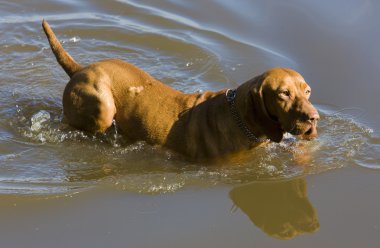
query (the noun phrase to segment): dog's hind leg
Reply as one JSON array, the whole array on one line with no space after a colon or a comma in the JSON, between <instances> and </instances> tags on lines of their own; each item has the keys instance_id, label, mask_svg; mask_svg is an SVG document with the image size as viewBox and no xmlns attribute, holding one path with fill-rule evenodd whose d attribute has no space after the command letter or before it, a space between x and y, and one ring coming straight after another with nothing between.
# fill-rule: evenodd
<instances>
[{"instance_id":1,"label":"dog's hind leg","mask_svg":"<svg viewBox=\"0 0 380 248\"><path fill-rule=\"evenodd\" d=\"M94 133L104 133L112 125L113 119L116 113L116 109L111 90L107 86L103 84L80 82L77 81L74 83L69 82L65 90L63 98L64 115L70 125L84 131Z\"/></svg>"}]
</instances>

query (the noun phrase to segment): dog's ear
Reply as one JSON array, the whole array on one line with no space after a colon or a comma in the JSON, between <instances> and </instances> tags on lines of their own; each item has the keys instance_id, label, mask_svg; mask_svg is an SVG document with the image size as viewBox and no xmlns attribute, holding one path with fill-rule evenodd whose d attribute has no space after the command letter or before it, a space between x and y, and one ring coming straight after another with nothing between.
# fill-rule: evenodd
<instances>
[{"instance_id":1,"label":"dog's ear","mask_svg":"<svg viewBox=\"0 0 380 248\"><path fill-rule=\"evenodd\" d=\"M255 111L255 114L257 114L257 119L259 122L263 132L269 139L275 142L280 142L283 137L283 131L279 123L271 118L266 105L270 99L266 99L265 90L269 87L265 87L268 82L265 73L261 75L252 79L251 90L250 90Z\"/></svg>"}]
</instances>

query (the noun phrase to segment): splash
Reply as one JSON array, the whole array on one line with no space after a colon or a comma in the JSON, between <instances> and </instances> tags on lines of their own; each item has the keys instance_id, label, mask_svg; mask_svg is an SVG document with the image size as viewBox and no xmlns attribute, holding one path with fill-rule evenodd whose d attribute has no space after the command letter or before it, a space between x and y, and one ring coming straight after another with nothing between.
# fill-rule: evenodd
<instances>
[{"instance_id":1,"label":"splash","mask_svg":"<svg viewBox=\"0 0 380 248\"><path fill-rule=\"evenodd\" d=\"M49 112L42 110L38 112L31 117L31 125L30 129L32 132L36 132L40 131L43 127L45 125L50 121L50 116Z\"/></svg>"},{"instance_id":2,"label":"splash","mask_svg":"<svg viewBox=\"0 0 380 248\"><path fill-rule=\"evenodd\" d=\"M250 157L246 161L232 162L226 162L219 165L193 164L167 150L141 142L128 144L118 132L115 124L107 134L94 136L75 130L64 124L60 115L60 108L52 109L31 111L27 107L19 111L16 119L11 121L28 146L28 150L21 156L9 154L1 159L15 164L23 162L22 157L28 157L38 165L36 158L42 150L49 155L46 162L40 162L39 168L32 165L9 178L1 178L0 193L15 192L29 194L42 194L75 192L98 185L107 185L119 190L153 194L174 192L186 187L209 187L222 184L234 185L259 180L277 180L319 173L348 166L364 166L368 168L379 168L380 139L376 137L371 129L353 119L325 108L321 110L321 121L319 127L319 137L312 141L303 141L287 134L281 143L270 143L265 146L254 149ZM23 185L17 186L21 180ZM25 178L26 170L29 177Z\"/></svg>"}]
</instances>

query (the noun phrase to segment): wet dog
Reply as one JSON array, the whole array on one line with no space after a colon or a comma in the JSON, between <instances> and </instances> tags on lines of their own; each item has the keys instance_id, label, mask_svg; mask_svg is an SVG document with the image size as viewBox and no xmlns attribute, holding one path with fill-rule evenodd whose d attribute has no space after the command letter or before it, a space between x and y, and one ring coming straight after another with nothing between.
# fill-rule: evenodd
<instances>
[{"instance_id":1,"label":"wet dog","mask_svg":"<svg viewBox=\"0 0 380 248\"><path fill-rule=\"evenodd\" d=\"M294 70L282 68L272 69L246 82L235 89L186 94L176 90L160 82L141 69L129 63L116 59L103 60L84 67L78 64L63 48L47 22L43 21L42 25L56 59L70 78L63 94L63 103L64 115L68 123L75 128L92 133L104 133L115 122L122 135L131 142L142 140L148 143L164 146L193 160L205 160L218 158L249 150L269 140L280 143L285 132L307 139L311 139L317 136L317 122L320 116L309 100L311 90L301 75Z\"/></svg>"}]
</instances>

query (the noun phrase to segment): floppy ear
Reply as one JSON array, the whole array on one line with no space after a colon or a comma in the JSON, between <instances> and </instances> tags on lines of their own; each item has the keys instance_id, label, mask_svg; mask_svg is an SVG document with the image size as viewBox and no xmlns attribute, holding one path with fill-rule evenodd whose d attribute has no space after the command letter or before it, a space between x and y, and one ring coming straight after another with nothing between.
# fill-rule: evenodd
<instances>
[{"instance_id":1,"label":"floppy ear","mask_svg":"<svg viewBox=\"0 0 380 248\"><path fill-rule=\"evenodd\" d=\"M278 142L282 141L283 135L283 131L279 123L271 118L268 112L268 108L266 107L265 90L266 78L265 74L263 74L251 80L253 80L251 91L252 99L254 106L255 112L257 115L257 119L263 132L271 141Z\"/></svg>"}]
</instances>

